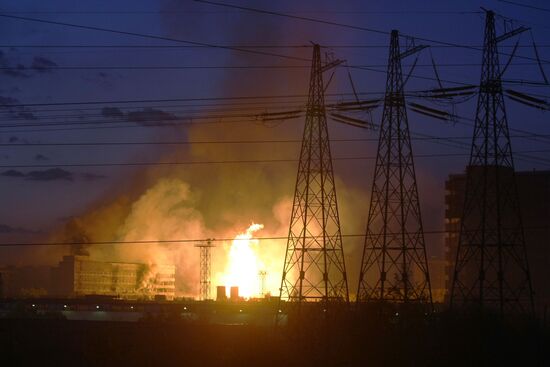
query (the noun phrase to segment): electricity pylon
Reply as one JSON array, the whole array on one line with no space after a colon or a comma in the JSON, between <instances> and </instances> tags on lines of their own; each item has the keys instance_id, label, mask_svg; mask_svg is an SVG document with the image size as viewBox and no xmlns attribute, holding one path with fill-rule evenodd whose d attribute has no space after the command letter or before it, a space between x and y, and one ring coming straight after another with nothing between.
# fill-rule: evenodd
<instances>
[{"instance_id":1,"label":"electricity pylon","mask_svg":"<svg viewBox=\"0 0 550 367\"><path fill-rule=\"evenodd\" d=\"M501 41L520 33L521 28L496 37L494 13L487 10L486 17L482 70L474 131L469 164L466 174L465 200L460 225L460 232L450 298L451 308L475 308L490 309L501 313L520 312L531 313L533 309L533 297L517 188L515 178L513 158L503 95L497 44Z\"/></svg>"},{"instance_id":2,"label":"electricity pylon","mask_svg":"<svg viewBox=\"0 0 550 367\"><path fill-rule=\"evenodd\" d=\"M426 46L415 46L401 53L399 45L399 32L393 29L391 36L386 88L372 191L357 296L357 302L426 303L431 305L432 299L424 236L410 136L404 94L404 85L401 64L402 59L419 51Z\"/></svg>"},{"instance_id":3,"label":"electricity pylon","mask_svg":"<svg viewBox=\"0 0 550 367\"><path fill-rule=\"evenodd\" d=\"M338 211L324 99L323 72L339 64L339 60L323 65L321 61L320 46L314 44L310 79L309 94L306 112L306 119L302 143L284 266L280 291L281 299L292 302L315 301L349 301L347 279Z\"/></svg>"}]
</instances>

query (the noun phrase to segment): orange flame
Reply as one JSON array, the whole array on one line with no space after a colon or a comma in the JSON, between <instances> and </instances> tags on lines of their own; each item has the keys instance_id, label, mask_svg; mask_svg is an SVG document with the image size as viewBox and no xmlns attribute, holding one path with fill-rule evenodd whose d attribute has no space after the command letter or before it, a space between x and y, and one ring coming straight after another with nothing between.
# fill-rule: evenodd
<instances>
[{"instance_id":1,"label":"orange flame","mask_svg":"<svg viewBox=\"0 0 550 367\"><path fill-rule=\"evenodd\" d=\"M260 295L260 285L259 274L264 266L258 254L259 240L253 238L253 233L263 229L264 225L253 223L245 232L236 236L231 245L228 256L228 261L225 272L222 278L223 283L228 287L228 291L230 286L239 286L239 296L246 298L256 297Z\"/></svg>"}]
</instances>

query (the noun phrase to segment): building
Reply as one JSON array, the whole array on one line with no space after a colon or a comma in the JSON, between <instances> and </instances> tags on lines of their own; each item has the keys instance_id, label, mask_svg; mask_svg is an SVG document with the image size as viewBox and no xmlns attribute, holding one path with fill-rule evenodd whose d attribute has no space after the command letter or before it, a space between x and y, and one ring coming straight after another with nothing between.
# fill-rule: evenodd
<instances>
[{"instance_id":1,"label":"building","mask_svg":"<svg viewBox=\"0 0 550 367\"><path fill-rule=\"evenodd\" d=\"M550 171L523 171L515 174L519 197L525 236L526 246L535 300L535 307L538 315L543 315L550 305L550 258ZM458 243L466 179L465 174L455 174L450 176L445 184L446 193L445 198L446 209L445 216L446 235L445 240L445 281L446 285L445 300L448 301Z\"/></svg>"},{"instance_id":2,"label":"building","mask_svg":"<svg viewBox=\"0 0 550 367\"><path fill-rule=\"evenodd\" d=\"M0 298L27 298L42 297L48 295L48 291L50 287L50 268L46 266L22 266L18 267L14 266L8 266L0 268Z\"/></svg>"},{"instance_id":3,"label":"building","mask_svg":"<svg viewBox=\"0 0 550 367\"><path fill-rule=\"evenodd\" d=\"M432 257L428 259L428 265L430 278L430 282L432 295L432 301L435 303L444 303L445 299L446 291L446 267L447 261L436 257Z\"/></svg>"},{"instance_id":4,"label":"building","mask_svg":"<svg viewBox=\"0 0 550 367\"><path fill-rule=\"evenodd\" d=\"M175 295L175 265L149 265L138 263L106 262L95 261L86 256L72 255L64 257L57 267L52 268L51 275L51 292L52 296L69 297L78 297L92 295L101 295L127 299L162 299L173 300Z\"/></svg>"}]
</instances>

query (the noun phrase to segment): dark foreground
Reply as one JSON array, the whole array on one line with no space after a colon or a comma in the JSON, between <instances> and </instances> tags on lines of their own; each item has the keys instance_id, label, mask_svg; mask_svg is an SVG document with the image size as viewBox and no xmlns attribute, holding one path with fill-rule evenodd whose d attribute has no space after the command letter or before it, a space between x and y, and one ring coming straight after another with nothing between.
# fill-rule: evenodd
<instances>
[{"instance_id":1,"label":"dark foreground","mask_svg":"<svg viewBox=\"0 0 550 367\"><path fill-rule=\"evenodd\" d=\"M510 366L549 366L549 333L540 324L521 321L503 322L496 318L438 314L430 316L420 315L376 316L348 312L343 315L336 315L329 319L307 318L300 321L290 320L288 325L283 327L266 326L206 324L199 321L190 322L176 317L134 322L90 321L70 321L51 315L32 318L19 316L0 320L0 366L229 366Z\"/></svg>"}]
</instances>

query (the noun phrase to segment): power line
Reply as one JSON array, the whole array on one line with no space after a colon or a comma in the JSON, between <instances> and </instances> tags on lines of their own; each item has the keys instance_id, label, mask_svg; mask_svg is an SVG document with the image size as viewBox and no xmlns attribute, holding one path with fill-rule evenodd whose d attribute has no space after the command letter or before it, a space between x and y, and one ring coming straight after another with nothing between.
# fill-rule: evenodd
<instances>
[{"instance_id":1,"label":"power line","mask_svg":"<svg viewBox=\"0 0 550 367\"><path fill-rule=\"evenodd\" d=\"M468 144L460 143L456 141L445 138L441 138L426 134L414 133L413 135L413 139L423 140L446 146L454 147L458 147L464 149L468 149ZM79 128L44 129L32 130L33 131L57 131L64 130L62 131L71 130L98 129L103 128L117 128L119 127L107 126L102 127L97 127L85 128L87 127ZM135 125L132 127L147 127L145 126ZM531 162L530 160L522 159L527 162ZM27 131L23 130L22 132L29 132L27 129ZM8 132L13 132L13 130L12 130Z\"/></svg>"},{"instance_id":2,"label":"power line","mask_svg":"<svg viewBox=\"0 0 550 367\"><path fill-rule=\"evenodd\" d=\"M172 111L161 111L168 116L159 116L141 117L137 118L129 116L130 112L126 115L121 114L114 119L108 119L81 121L84 117L88 118L93 116L74 115L48 116L38 117L34 116L31 118L24 116L18 119L5 119L0 121L30 121L58 119L64 119L72 117L79 119L71 121L39 123L35 122L31 123L16 123L12 125L0 125L0 128L42 127L75 125L84 126L88 125L119 124L131 123L144 125L149 127L156 126L178 126L195 124L218 123L234 123L240 121L227 121L233 119L248 119L254 121L263 122L266 112L265 108L262 112L231 114L227 114L228 111L212 110L218 114L206 115L204 110L194 111L188 112L187 116L178 116L173 114ZM288 111L288 116L283 116L283 112L278 113L280 118L291 119L297 118L303 105L292 106L293 109ZM146 109L139 111L132 111L132 112L153 114L154 111L149 111ZM212 122L197 122L197 120L217 120ZM103 113L98 116L107 117ZM286 105L287 109L292 107Z\"/></svg>"},{"instance_id":3,"label":"power line","mask_svg":"<svg viewBox=\"0 0 550 367\"><path fill-rule=\"evenodd\" d=\"M167 105L163 104L150 106L145 106L141 105L137 106L115 106L121 110L130 110L135 111L136 108L156 108L199 107L228 107L246 106L247 109L263 109L268 108L275 109L286 108L287 104L301 102L299 101L282 101L271 101L265 102L259 101L224 103L197 103L171 104ZM60 109L26 109L27 112L37 113L38 112L77 112L80 114L72 117L82 117L81 111L96 111L104 106L98 107L84 107ZM9 110L9 106L2 105L3 110L0 109L0 114L13 114L13 111ZM218 112L231 110L235 112L236 108L223 110L215 109L213 110ZM156 100L152 100L145 103L161 103ZM25 119L27 118L14 116L14 120L21 119ZM284 104L284 106L272 106L278 104ZM375 94L383 95L383 91ZM243 110L239 107L238 112ZM106 102L110 104L115 102Z\"/></svg>"},{"instance_id":4,"label":"power line","mask_svg":"<svg viewBox=\"0 0 550 367\"><path fill-rule=\"evenodd\" d=\"M151 142L76 142L68 143L64 142L48 143L0 143L0 147L25 147L48 146L114 146L137 145L182 145L205 144L296 144L301 142L301 140L291 139L293 140L244 140L222 141L173 141ZM331 139L330 143L351 142L374 142L379 140L375 138L353 138L351 139ZM417 138L413 140L459 139L471 139L471 137L436 137L432 138Z\"/></svg>"},{"instance_id":5,"label":"power line","mask_svg":"<svg viewBox=\"0 0 550 367\"><path fill-rule=\"evenodd\" d=\"M31 129L27 129L5 130L1 132L6 133L25 133L48 132L70 131L83 130L95 130L116 129L141 128L164 127L172 127L184 125L213 125L217 124L240 123L244 123L259 122L255 119L242 120L234 121L226 121L222 122L218 121L191 122L181 123L175 123L170 125L166 124L158 123L144 124L140 125L135 123L127 125L105 126L91 126L77 127L53 128Z\"/></svg>"},{"instance_id":6,"label":"power line","mask_svg":"<svg viewBox=\"0 0 550 367\"><path fill-rule=\"evenodd\" d=\"M154 105L154 106L136 110L136 107L128 107L128 112L121 111L119 121L125 119L130 122L132 117L124 114L151 112L156 112L161 111L174 117L173 119L179 118L177 114L185 113L185 117L193 118L195 114L200 114L199 117L204 115L204 113L232 113L238 111L242 113L248 110L250 115L261 116L266 113L267 109L270 111L279 111L283 109L290 111L302 109L305 104L297 102L286 102L283 101L284 105L276 106L261 104L257 106L250 106L238 108L231 108L223 109L217 108L190 108L182 109L178 108L174 109L166 109L162 106ZM84 119L101 117L100 118L112 117L102 112L98 113L82 113L81 110L66 109L62 110L41 110L48 112L56 111L75 112L79 113L63 114L44 114L37 117L36 110L28 111L32 116L20 115L14 115L14 111L0 111L0 114L4 113L6 118L0 118L0 122L36 121L46 121L63 119L66 122L73 122L65 120L73 118L80 122ZM150 119L140 119L139 122L168 120L168 118L151 117ZM195 107L189 105L182 105L185 107ZM89 110L95 111L98 109L94 108ZM238 115L232 114L228 116L236 116ZM180 106L168 106L171 107L182 107ZM202 105L197 105L196 107L202 107ZM229 105L219 105L223 107Z\"/></svg>"},{"instance_id":7,"label":"power line","mask_svg":"<svg viewBox=\"0 0 550 367\"><path fill-rule=\"evenodd\" d=\"M25 105L28 106L33 106L42 105L40 106L47 105L58 105L59 103L57 104L35 104ZM20 106L26 106L24 105L9 105L5 107L9 107ZM62 103L65 104L83 104L81 103L76 103L72 102L74 103ZM423 79L428 79L435 80L434 78L425 78ZM88 103L98 103L96 102L85 102ZM381 72L380 70L376 70L374 71ZM105 104L105 102L101 102L99 103ZM257 97L251 97L254 98L259 98ZM261 98L266 98L264 97L258 97ZM453 82L456 83L460 83L458 82ZM463 84L465 83L461 83L459 84ZM133 101L131 102L135 102L137 101ZM203 99L202 99L200 100L205 100ZM124 102L129 102L127 101L126 101ZM52 129L51 129L49 130L54 130ZM195 98L194 100L196 100ZM166 101L165 99L164 101Z\"/></svg>"},{"instance_id":8,"label":"power line","mask_svg":"<svg viewBox=\"0 0 550 367\"><path fill-rule=\"evenodd\" d=\"M52 129L16 130L10 130L4 132L11 132L9 133L18 132L50 131L82 130L87 129L123 128L138 127L166 126L170 126L163 123L150 123L146 125L135 125L137 124L118 126L111 126L71 128ZM519 137L539 142L549 143L548 136L543 134L538 134L523 130L517 129L510 129L525 135L516 135ZM454 147L457 142L449 139L441 139L437 137L425 134L415 133L415 136L420 136L421 139L431 140L436 143ZM241 123L245 122L250 123L258 120L254 118L250 120L234 121L225 121L224 123ZM215 124L223 123L218 121L213 122L206 122L196 123L202 125L215 123ZM466 122L456 121L456 123L472 127L472 125ZM527 162L531 161L533 157L525 157L520 159ZM468 144L461 144L461 148L468 148ZM472 119L462 118L462 120L471 120ZM192 124L190 122L180 124Z\"/></svg>"},{"instance_id":9,"label":"power line","mask_svg":"<svg viewBox=\"0 0 550 367\"><path fill-rule=\"evenodd\" d=\"M189 41L154 35L125 31L111 29L92 26L88 26L62 22L52 21L41 19L16 16L12 15L0 14L0 17L43 23L90 30L120 34L146 38L191 44L196 45L224 49L261 55L301 61L311 62L311 59L296 57L269 52L261 51L250 49L225 46L206 43L193 41ZM382 73L386 73L386 70L379 70L366 67L354 67L354 69L364 70ZM389 34L386 31L374 30L366 28L350 26L350 27L374 32L382 34ZM411 76L416 79L437 80L434 78L422 77L413 75ZM445 80L439 80L461 85L465 85L467 83L449 81ZM447 42L436 42L447 45L458 45ZM463 45L459 45L456 47L471 48ZM281 15L280 13L268 12L270 14ZM312 18L297 17L299 18L310 19ZM416 39L423 40L421 38ZM222 5L226 6L230 5ZM429 41L433 42L437 41Z\"/></svg>"},{"instance_id":10,"label":"power line","mask_svg":"<svg viewBox=\"0 0 550 367\"><path fill-rule=\"evenodd\" d=\"M311 60L303 58L256 50L212 44L202 42L190 41L161 36L119 30L54 21L3 14L0 14L1 17L50 24L77 28L132 36L146 38L176 42L208 47L224 49L255 54L310 62ZM194 1L215 5L234 8L256 12L316 22L372 32L386 35L390 33L383 31L370 28L352 26L345 24L325 21L312 18L294 16L287 14L263 10L201 0ZM418 37L405 36L405 37L414 38L418 40L444 45L476 50L481 52L480 48L449 42L440 41ZM374 69L366 67L356 67L353 69L365 70L382 73L386 73L386 71ZM516 56L518 58L527 59L533 61L548 63L548 61L535 59L526 57ZM435 78L422 77L413 75L414 78L435 81ZM443 80L438 80L460 85L466 85L467 83Z\"/></svg>"},{"instance_id":11,"label":"power line","mask_svg":"<svg viewBox=\"0 0 550 367\"><path fill-rule=\"evenodd\" d=\"M443 139L426 134L417 133L413 133L414 139L420 139L443 145L461 149L465 150L469 150L469 145L465 143L461 143L447 138L441 138ZM519 152L516 154L517 158L516 159L527 163L536 164L550 164L550 160L544 159L544 158L529 156L521 153L524 152ZM447 156L449 157L454 156L465 156L468 154L452 154ZM539 141L529 135L524 137L532 140ZM223 162L215 161L211 163L234 163L232 162ZM141 165L154 165L147 162L147 164L138 164ZM68 129L53 129L56 130L70 130ZM528 151L532 153L541 151ZM373 159L372 157L368 157L364 159ZM248 162L251 163L261 163L259 162ZM293 160L285 160L290 162ZM446 156L444 155L436 155L439 156ZM21 165L16 167L21 168ZM80 129L86 129L85 127ZM426 155L427 158L430 155ZM540 135L541 137L544 135Z\"/></svg>"},{"instance_id":12,"label":"power line","mask_svg":"<svg viewBox=\"0 0 550 367\"><path fill-rule=\"evenodd\" d=\"M314 18L293 15L285 13L272 11L261 9L230 4L204 0L193 0L196 2L217 6L231 8L258 13L265 14L311 22L323 24L345 28L364 31L379 34L389 35L389 32L371 28L357 26ZM415 40L460 48L482 51L482 48L474 47L467 45L421 37L414 36L405 34L401 34L400 37L404 37L410 39L415 39ZM538 61L537 59L517 55L514 57L534 61ZM508 56L513 56L510 54L498 52L500 54ZM550 63L548 60L539 60L544 63Z\"/></svg>"},{"instance_id":13,"label":"power line","mask_svg":"<svg viewBox=\"0 0 550 367\"><path fill-rule=\"evenodd\" d=\"M199 124L216 123L232 123L235 121L226 121L232 119L251 119L254 121L261 121L261 114L257 113L252 114L239 114L227 115L223 114L213 115L181 116L175 116L168 118L161 118L156 117L133 120L123 116L121 119L111 120L106 119L93 121L67 121L59 122L37 123L30 123L7 125L0 125L0 128L42 127L55 126L70 126L74 125L79 126L98 125L109 124L107 125L132 123L147 126L159 126L163 127L172 126L181 126ZM300 116L285 116L286 119L293 119ZM217 120L212 122L207 122L205 121L199 122L196 120Z\"/></svg>"},{"instance_id":14,"label":"power line","mask_svg":"<svg viewBox=\"0 0 550 367\"><path fill-rule=\"evenodd\" d=\"M4 104L0 105L0 108L29 107L57 106L76 105L90 105L129 104L156 103L183 102L221 101L261 100L268 99L299 98L303 99L307 98L307 95L301 94L289 94L287 95L264 95L220 97L198 97L182 98L160 99L148 99L126 100L85 101L73 102L62 102L40 103L25 103ZM353 96L353 93L327 93L326 97L336 97ZM385 92L361 92L357 95L379 95Z\"/></svg>"},{"instance_id":15,"label":"power line","mask_svg":"<svg viewBox=\"0 0 550 367\"><path fill-rule=\"evenodd\" d=\"M214 115L180 116L169 119L155 118L141 119L136 121L125 119L110 120L108 119L81 122L81 120L73 121L54 122L42 123L34 123L7 125L0 125L0 128L9 128L47 127L64 126L79 126L104 125L108 128L148 127L168 127L192 125L221 124L248 123L253 122L264 123L261 114L257 113L233 115L224 114ZM301 117L298 115L290 115L280 119L282 121L295 119ZM4 132L12 133L16 131L31 132L36 130L29 129L27 130L0 130ZM531 133L527 131L520 131L524 134L531 134L531 136L541 137L545 135ZM93 126L89 128L99 128L103 126ZM50 131L48 129L38 131ZM465 125L470 126L470 124Z\"/></svg>"},{"instance_id":16,"label":"power line","mask_svg":"<svg viewBox=\"0 0 550 367\"><path fill-rule=\"evenodd\" d=\"M161 36L125 31L111 29L92 26L88 26L62 22L52 21L41 19L2 14L0 14L0 17L57 25L82 29L113 33L118 34L176 42L229 50L274 57L310 62L311 60L303 58L269 52L255 50L243 48L232 47L193 41L184 40ZM448 42L429 40L416 37L416 39L452 46L453 45L457 47L473 49L480 51L480 49ZM468 85L472 83L467 83L444 80L438 80L435 78L423 77L412 75L411 78L435 81L443 81L459 85ZM354 69L361 70L365 70L380 73L386 73L386 71L365 67L354 67ZM374 32L382 34L388 34L388 32L360 27L348 26L350 27ZM273 12L267 12L270 14L281 15ZM534 61L539 61L532 58L525 58ZM311 19L311 18L298 17L298 18ZM518 58L524 58L526 57L515 56ZM216 5L217 3L208 2ZM283 14L280 16L289 16Z\"/></svg>"},{"instance_id":17,"label":"power line","mask_svg":"<svg viewBox=\"0 0 550 367\"><path fill-rule=\"evenodd\" d=\"M548 8L544 8L532 5L520 3L512 1L504 0L496 0L503 3L505 3L521 7L528 8L532 9L546 12L550 12L550 9Z\"/></svg>"},{"instance_id":18,"label":"power line","mask_svg":"<svg viewBox=\"0 0 550 367\"><path fill-rule=\"evenodd\" d=\"M34 242L24 242L0 243L0 247L48 246L61 246L94 245L120 245L129 244L133 245L148 244L185 244L189 243L194 244L207 241L214 242L226 242L235 240L235 238L210 238L206 239L176 239L142 240L131 241L129 240L99 241L80 242L76 241ZM458 230L433 229L435 230L424 230L423 233L427 235L432 235L458 233ZM288 236L267 236L265 237L254 237L253 240L288 240ZM549 230L550 226L533 226L524 228L525 231L530 231ZM342 234L341 237L352 238L365 238L367 234L355 234ZM395 232L391 232L395 235L399 235L401 233ZM306 238L318 238L315 236L309 236Z\"/></svg>"},{"instance_id":19,"label":"power line","mask_svg":"<svg viewBox=\"0 0 550 367\"><path fill-rule=\"evenodd\" d=\"M4 45L0 45L0 48L106 48L110 49L114 48L129 49L135 48L156 49L184 49L188 48L197 49L210 49L213 47L207 46L185 45L48 45L44 44L34 45L20 45L16 44L12 45ZM264 44L251 45L247 44L225 44L224 47L248 48L253 49L311 49L311 44L300 44L290 45L278 44L274 45ZM349 45L325 44L320 47L325 48L337 49L354 48L378 48L387 49L387 45ZM430 48L456 48L455 46L443 45L431 45ZM516 45L499 45L499 48L516 48ZM532 45L517 45L517 48L532 48ZM484 45L465 45L471 48L480 48ZM536 46L539 48L548 48L550 45L542 44Z\"/></svg>"},{"instance_id":20,"label":"power line","mask_svg":"<svg viewBox=\"0 0 550 367\"><path fill-rule=\"evenodd\" d=\"M196 107L221 107L246 106L253 105L256 107L246 107L246 109L262 109L293 108L300 105L290 105L290 103L298 103L298 101L284 101L285 98L306 100L307 95L296 94L292 95L239 96L227 97L200 97L165 99L118 100L92 101L82 101L47 103L30 103L4 104L0 105L0 114L13 114L12 108L26 108L25 112L37 113L38 112L68 112L73 111L79 113L72 117L82 118L83 116L81 112L100 109L105 106L87 108L78 105L86 105L139 104L139 106L115 106L121 110L128 109L143 108L143 104L148 103L193 102L204 102L231 101L231 103L193 103L147 106L153 108ZM63 106L65 105L72 105L79 106L78 108L62 109L28 109L32 107ZM327 97L339 97L356 96L353 93L326 93ZM381 96L386 93L382 91L371 92L357 92L357 95L368 96L372 95ZM425 91L420 90L405 93L409 98L420 97ZM29 118L15 116L8 121L23 120L29 120ZM333 103L340 102L346 102L349 100L335 100L332 98L328 99ZM534 96L545 98L550 98L545 95L530 93ZM222 110L211 109L210 111L220 112L229 111L228 109ZM59 118L71 117L71 115L60 115ZM282 106L273 107L274 104L286 104ZM201 109L200 111L191 111L191 113L205 111ZM242 107L238 107L238 111L243 111ZM43 119L41 116L36 119ZM52 116L46 116L44 118L48 118ZM268 101L260 101L264 99ZM103 116L99 114L96 116Z\"/></svg>"},{"instance_id":21,"label":"power line","mask_svg":"<svg viewBox=\"0 0 550 367\"><path fill-rule=\"evenodd\" d=\"M103 105L116 104L159 103L174 102L186 102L209 101L247 100L262 99L298 98L305 98L305 95L270 95L268 96L245 96L223 97L205 97L183 98L161 99L122 100L91 101L67 102L37 103L33 103L23 104L19 103L15 104L4 104L0 106L3 108L26 107L56 106L77 105L95 105L99 104Z\"/></svg>"},{"instance_id":22,"label":"power line","mask_svg":"<svg viewBox=\"0 0 550 367\"><path fill-rule=\"evenodd\" d=\"M521 134L528 134L527 138L530 138L535 141L542 141L547 142L548 140L547 141L548 136L544 134L540 134L531 132L526 130L514 128L509 127L509 130ZM456 120L455 123L474 128L474 124L470 123L475 122L475 120L471 118L461 118L460 120ZM535 138L543 138L542 140L538 140ZM471 121L469 123L465 121Z\"/></svg>"},{"instance_id":23,"label":"power line","mask_svg":"<svg viewBox=\"0 0 550 367\"><path fill-rule=\"evenodd\" d=\"M4 133L19 133L42 132L60 131L83 130L114 129L139 128L149 128L160 127L164 128L168 127L200 125L212 125L249 123L268 124L256 115L247 116L233 116L215 117L209 116L179 117L175 120L149 119L137 121L123 120L108 120L85 122L67 122L36 124L21 124L0 126L8 129L19 128L25 128L14 130L0 130ZM285 116L285 118L278 120L281 122L301 117L296 115L294 116ZM80 127L57 128L49 128L57 126L78 126ZM44 127L40 129L26 129L29 127ZM237 118L239 120L229 120ZM183 122L178 120L188 120ZM196 120L208 120L206 121L198 121Z\"/></svg>"},{"instance_id":24,"label":"power line","mask_svg":"<svg viewBox=\"0 0 550 367\"><path fill-rule=\"evenodd\" d=\"M550 27L549 26L523 19L520 18L501 15L496 15L500 18L505 20L506 21L511 21L513 22L531 26L534 28L539 28L550 29ZM499 45L499 48L503 47ZM531 46L525 46L528 47L533 47ZM535 46L539 47L538 45ZM516 46L511 46L514 47Z\"/></svg>"},{"instance_id":25,"label":"power line","mask_svg":"<svg viewBox=\"0 0 550 367\"><path fill-rule=\"evenodd\" d=\"M236 144L294 144L301 143L301 140L293 139L285 140L227 140L223 141L219 140L201 141L144 141L130 142L126 141L106 142L59 142L37 143L0 143L0 147L27 147L74 146L82 147L89 146L127 146L170 145L192 145L197 144L201 145ZM448 141L463 140L471 140L471 136L434 136L432 137L412 137L411 140L419 141L444 140ZM379 138L337 138L335 139L329 139L331 143L377 142ZM527 138L532 137L532 135L510 135L511 138ZM550 137L550 135L537 135L544 137Z\"/></svg>"},{"instance_id":26,"label":"power line","mask_svg":"<svg viewBox=\"0 0 550 367\"><path fill-rule=\"evenodd\" d=\"M122 15L131 14L138 14L136 15L149 14L157 15L164 14L189 14L191 15L202 14L206 15L211 14L239 14L239 12L233 11L194 11L196 10L180 11L175 10L173 11L72 11L60 10L58 11L5 11L4 14L34 14L55 15L59 14L70 15L88 14L92 15L96 14L101 15L109 14L114 15L118 14ZM429 10L377 11L365 11L357 10L353 11L329 10L317 10L313 11L285 11L285 13L294 14L363 14L386 15L407 14L442 15L476 15L483 13L480 11L437 11Z\"/></svg>"},{"instance_id":27,"label":"power line","mask_svg":"<svg viewBox=\"0 0 550 367\"><path fill-rule=\"evenodd\" d=\"M46 131L56 131L77 130L86 129L117 128L143 127L160 126L169 126L164 123L160 123L143 125L136 125L135 123L131 125L115 126L90 127L76 128L55 129L49 128L50 129L21 130L12 130L4 131L9 133L18 132L23 132ZM545 135L532 133L528 131L516 129L510 129L516 131L522 134L527 134L523 137L531 140L538 141L548 142L548 140L538 140L541 138L548 138ZM248 121L226 121L223 123L236 122L247 122L258 121L254 118ZM219 120L214 122L203 122L199 124L214 123L221 123ZM472 125L465 122L457 122L468 126ZM427 135L423 135L426 137L434 137ZM462 118L462 120L469 120L466 118ZM528 161L526 158L522 160ZM188 125L191 122L187 122ZM16 125L19 127L20 125Z\"/></svg>"},{"instance_id":28,"label":"power line","mask_svg":"<svg viewBox=\"0 0 550 367\"><path fill-rule=\"evenodd\" d=\"M134 66L123 65L119 66L64 66L46 67L39 69L45 71L72 70L151 70L191 70L204 69L208 70L219 69L239 69L250 70L279 69L283 70L294 69L306 69L310 67L309 65L211 65L213 66L203 65L175 66ZM16 67L0 67L0 70L11 71L20 70ZM382 67L382 65L366 65L363 67Z\"/></svg>"},{"instance_id":29,"label":"power line","mask_svg":"<svg viewBox=\"0 0 550 367\"><path fill-rule=\"evenodd\" d=\"M220 113L254 111L258 114L264 113L268 110L273 111L298 109L306 103L299 100L289 101L280 100L264 102L259 101L245 102L239 102L227 104L223 103L191 104L179 104L143 106L117 106L116 108L122 112L121 117L127 113L147 111L149 109L160 109L164 112L173 114L178 113L192 114L196 113L213 112ZM11 110L0 111L0 117L2 113L9 119L0 119L0 121L41 120L46 120L72 118L80 119L94 117L106 117L102 107L94 107L90 108L46 109L25 109L25 112L33 112L32 117L14 115L15 111ZM66 112L71 114L43 114L37 117L36 112ZM92 111L100 113L84 113L84 111Z\"/></svg>"},{"instance_id":30,"label":"power line","mask_svg":"<svg viewBox=\"0 0 550 367\"><path fill-rule=\"evenodd\" d=\"M550 160L545 158L531 156L524 154L529 152L515 152L515 159L528 163L537 164L550 164ZM539 142L550 143L547 135L539 134L532 133L524 130L519 129L509 128L510 131L527 134L525 138L530 140ZM467 126L472 127L474 126L472 124L464 121L458 121L458 120L454 122L460 124ZM462 118L461 120L475 121L472 119ZM467 150L472 148L467 144Z\"/></svg>"},{"instance_id":31,"label":"power line","mask_svg":"<svg viewBox=\"0 0 550 367\"><path fill-rule=\"evenodd\" d=\"M182 66L178 65L169 66L157 65L136 66L128 65L120 65L118 66L58 66L44 67L39 70L46 71L71 70L158 70L198 70L202 69L209 70L219 69L238 70L263 70L267 69L276 70L282 70L297 69L301 70L310 68L310 65L186 65ZM480 67L481 63L439 63L436 67ZM351 64L346 66L352 68L384 68L387 66L382 64L362 65L355 65ZM513 66L531 66L540 64L533 62L527 63L514 63ZM0 67L0 70L9 71L17 71L21 69L15 67ZM433 68L433 64L415 64L414 67L426 67ZM411 67L414 65L403 65L403 67Z\"/></svg>"},{"instance_id":32,"label":"power line","mask_svg":"<svg viewBox=\"0 0 550 367\"><path fill-rule=\"evenodd\" d=\"M278 16L281 17L296 19L304 21L324 24L328 25L341 27L358 30L366 31L379 34L388 35L389 32L376 29L350 25L342 23L318 19L301 16L294 15L286 13L271 11L248 7L230 4L216 2L210 1L198 0L194 0L195 2L207 4L216 6L242 10L258 13Z\"/></svg>"},{"instance_id":33,"label":"power line","mask_svg":"<svg viewBox=\"0 0 550 367\"><path fill-rule=\"evenodd\" d=\"M417 133L413 133L413 139L418 140L422 140L456 148L457 147L468 150L470 146L466 143L461 143L450 137L439 137L427 134ZM522 130L517 130L528 135L517 135L513 137L518 137L528 139L539 142L550 143L550 140L547 141L548 135L530 133L530 132ZM541 163L548 163L548 161L542 158L538 157L527 156L519 152L518 159L525 162L538 164ZM105 127L77 128L53 129L33 130L36 131L48 131L73 130L103 128L117 128L117 126L103 126ZM124 127L147 127L149 126L133 125L131 126L121 126ZM460 123L464 125L470 126L472 125L465 122ZM241 122L251 122L249 121L238 121ZM23 130L23 132L29 132L27 131ZM12 130L8 132L14 132ZM180 142L183 144L186 142ZM469 119L463 118L465 120ZM9 146L10 144L5 145Z\"/></svg>"},{"instance_id":34,"label":"power line","mask_svg":"<svg viewBox=\"0 0 550 367\"><path fill-rule=\"evenodd\" d=\"M201 42L178 39L174 38L155 35L119 30L90 26L55 21L33 18L17 16L14 15L0 14L0 17L40 23L56 25L81 29L97 31L118 34L151 39L174 42L183 43L200 46L223 49L240 52L287 59L310 62L311 60L303 58L280 54L243 48L232 47Z\"/></svg>"},{"instance_id":35,"label":"power line","mask_svg":"<svg viewBox=\"0 0 550 367\"><path fill-rule=\"evenodd\" d=\"M281 163L298 162L298 159L271 159L267 160L229 160L207 161L191 161L169 162L132 162L110 163L105 162L101 163L80 163L58 164L6 165L0 165L0 168L8 169L19 168L33 168L74 167L122 167L145 166L168 166L191 165L218 164L241 164L264 163ZM465 153L440 153L438 154L416 154L414 158L439 158L460 157L469 156ZM333 157L332 161L344 161L373 160L377 158L374 156L359 156L357 157ZM530 150L528 151L522 151L516 153L548 153L550 150ZM541 161L550 163L550 160L540 158ZM530 157L532 158L539 159L538 157Z\"/></svg>"},{"instance_id":36,"label":"power line","mask_svg":"<svg viewBox=\"0 0 550 367\"><path fill-rule=\"evenodd\" d=\"M0 165L0 168L8 169L19 168L42 168L65 167L109 167L113 166L118 167L147 166L168 166L191 165L218 164L242 164L265 163L281 163L298 162L298 159L270 159L268 160L229 160L207 161L192 161L170 162L137 162L115 163L85 163L63 164L49 164L27 165ZM336 161L343 160L371 160L377 157L351 157L341 158L335 157L331 159ZM429 157L438 157L443 155L434 154L436 155L426 155ZM457 154L448 154L446 156L454 156ZM458 156L465 156L465 154L458 154Z\"/></svg>"},{"instance_id":37,"label":"power line","mask_svg":"<svg viewBox=\"0 0 550 367\"><path fill-rule=\"evenodd\" d=\"M158 49L184 49L188 48L195 49L209 49L213 48L209 46L187 45L73 45L49 45L45 44L29 45L0 45L0 48L110 48L135 48ZM221 44L225 47L249 48L253 49L272 48L287 48L292 49L297 48L302 49L311 49L311 44L295 45L261 45ZM325 46L323 47L339 48L337 47L348 48L386 48L388 47L383 45L363 46L358 45L356 46L340 46L334 45L332 46Z\"/></svg>"}]
</instances>

